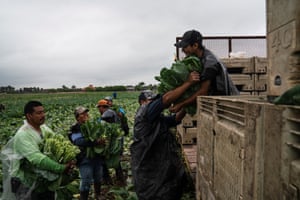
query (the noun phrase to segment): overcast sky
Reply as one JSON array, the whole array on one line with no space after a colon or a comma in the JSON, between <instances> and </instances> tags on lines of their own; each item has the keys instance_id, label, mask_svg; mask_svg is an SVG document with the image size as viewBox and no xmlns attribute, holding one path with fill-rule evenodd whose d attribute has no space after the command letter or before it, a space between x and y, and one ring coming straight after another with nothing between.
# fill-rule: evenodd
<instances>
[{"instance_id":1,"label":"overcast sky","mask_svg":"<svg viewBox=\"0 0 300 200\"><path fill-rule=\"evenodd\" d=\"M266 35L266 23L265 4L264 0L168 0L112 0L108 1L94 0L0 0L0 86L12 86L17 89L24 87L59 88L63 85L80 87L84 87L90 84L97 86L124 85L135 85L142 81L148 84L155 84L154 76L158 75L161 68L171 66L176 51L174 44L177 36L181 36L186 30L197 29L205 36L262 35Z\"/></svg>"}]
</instances>

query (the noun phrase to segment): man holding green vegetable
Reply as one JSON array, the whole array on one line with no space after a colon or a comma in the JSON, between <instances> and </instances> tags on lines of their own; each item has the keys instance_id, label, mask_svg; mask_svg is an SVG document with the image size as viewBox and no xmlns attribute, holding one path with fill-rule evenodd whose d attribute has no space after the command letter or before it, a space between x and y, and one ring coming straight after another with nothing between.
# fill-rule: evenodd
<instances>
[{"instance_id":1,"label":"man holding green vegetable","mask_svg":"<svg viewBox=\"0 0 300 200\"><path fill-rule=\"evenodd\" d=\"M24 125L19 129L15 135L6 145L2 150L1 155L3 170L3 187L4 187L2 199L9 200L53 200L55 199L55 191L50 191L47 186L42 184L41 177L48 178L46 173L53 174L59 174L68 173L74 168L74 162L70 162L65 164L61 164L51 159L46 155L41 152L40 147L43 142L43 137L47 134L54 134L52 130L44 124L45 120L45 113L43 105L38 101L29 101L24 108L24 112L26 119Z\"/></svg>"},{"instance_id":2,"label":"man holding green vegetable","mask_svg":"<svg viewBox=\"0 0 300 200\"><path fill-rule=\"evenodd\" d=\"M239 95L239 92L232 82L225 67L212 52L203 46L202 41L202 37L201 33L195 30L190 30L185 32L180 41L174 44L177 48L181 48L184 53L186 57L191 56L197 56L200 60L203 67L200 78L201 85L197 92L193 94L188 98L183 101L178 103L171 108L170 107L170 111L175 112L179 111L182 108L189 105L196 104L196 100L197 96L206 95L204 96L211 95L217 96L228 95Z\"/></svg>"},{"instance_id":3,"label":"man holding green vegetable","mask_svg":"<svg viewBox=\"0 0 300 200\"><path fill-rule=\"evenodd\" d=\"M91 141L83 136L81 128L82 124L86 123L89 119L88 109L82 106L76 107L74 112L76 123L71 126L70 130L69 137L73 144L77 145L81 151L77 157L77 164L79 168L80 174L80 200L88 200L91 185L93 184L94 186L95 200L99 200L101 193L101 181L103 174L103 169L104 159L101 154L95 154L90 157L87 154L87 148L92 148L98 146L105 146L105 140L100 138L94 141Z\"/></svg>"},{"instance_id":4,"label":"man holding green vegetable","mask_svg":"<svg viewBox=\"0 0 300 200\"><path fill-rule=\"evenodd\" d=\"M107 100L103 99L102 99L98 101L97 106L101 116L100 120L103 122L111 123L115 123L119 124L120 123L120 119L118 115L114 110L110 109L110 105ZM122 165L121 167L121 163L119 160L117 167L116 165L115 172L118 186L119 185L125 185L125 178L123 172ZM104 182L106 182L108 184L112 184L112 180L110 176L107 164L105 163L103 166L103 170ZM120 141L123 148L123 139L121 136ZM121 154L120 152L119 158L121 158Z\"/></svg>"},{"instance_id":5,"label":"man holding green vegetable","mask_svg":"<svg viewBox=\"0 0 300 200\"><path fill-rule=\"evenodd\" d=\"M180 150L175 135L170 131L170 127L176 127L185 115L185 111L182 109L174 115L167 116L163 115L164 110L170 107L172 103L176 101L183 93L193 85L200 82L199 73L195 72L190 72L188 79L180 86L162 95L156 95L155 97L151 91L142 92L139 97L139 102L140 106L136 113L134 124L134 141L130 148L131 154L131 162L133 179L135 190L139 200L180 200L182 195L186 173L182 159L178 153Z\"/></svg>"}]
</instances>

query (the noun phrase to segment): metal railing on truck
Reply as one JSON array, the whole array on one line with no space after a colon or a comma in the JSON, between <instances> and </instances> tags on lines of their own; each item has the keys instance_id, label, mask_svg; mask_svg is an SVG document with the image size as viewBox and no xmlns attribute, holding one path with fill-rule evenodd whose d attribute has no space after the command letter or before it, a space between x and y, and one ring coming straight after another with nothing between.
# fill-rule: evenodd
<instances>
[{"instance_id":1,"label":"metal railing on truck","mask_svg":"<svg viewBox=\"0 0 300 200\"><path fill-rule=\"evenodd\" d=\"M262 57L267 57L267 51L266 36L205 36L207 37L203 37L203 45L207 48L211 50L214 54L220 58L229 58L232 53L239 53L243 54L244 57L255 57L253 56ZM178 48L176 48L176 57L177 59L181 59L184 57L184 53ZM176 37L176 42L180 41L183 37Z\"/></svg>"}]
</instances>

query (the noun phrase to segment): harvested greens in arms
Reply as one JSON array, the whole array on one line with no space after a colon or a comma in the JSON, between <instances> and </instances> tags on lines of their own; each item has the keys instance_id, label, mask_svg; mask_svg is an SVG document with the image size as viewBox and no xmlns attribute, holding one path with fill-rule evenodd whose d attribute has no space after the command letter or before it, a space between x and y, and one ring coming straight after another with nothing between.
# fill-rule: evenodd
<instances>
[{"instance_id":1,"label":"harvested greens in arms","mask_svg":"<svg viewBox=\"0 0 300 200\"><path fill-rule=\"evenodd\" d=\"M158 92L162 94L174 89L183 84L187 79L189 75L192 71L196 71L200 73L201 73L202 69L202 66L200 61L198 57L194 56L190 56L183 59L184 60L177 61L171 65L170 69L163 67L160 72L160 76L155 76L155 79L160 82L158 86ZM187 90L186 91L175 103L177 103L186 99L196 92L200 87L200 84L195 84ZM196 105L192 105L185 108L186 112L192 115L196 113Z\"/></svg>"},{"instance_id":2,"label":"harvested greens in arms","mask_svg":"<svg viewBox=\"0 0 300 200\"><path fill-rule=\"evenodd\" d=\"M53 160L59 163L64 164L73 160L76 160L76 156L80 151L78 147L74 145L66 138L60 134L54 134L48 133L44 135L44 141L40 147L42 152ZM60 199L64 200L65 199L70 199L70 193L68 196L67 192L69 189L69 185L72 185L75 180L78 179L79 174L78 170L74 170L68 174L58 174L52 173L48 171L42 170L36 170L37 178L42 183L38 184L42 187L47 186L50 191L56 191L56 195L60 196Z\"/></svg>"},{"instance_id":3,"label":"harvested greens in arms","mask_svg":"<svg viewBox=\"0 0 300 200\"><path fill-rule=\"evenodd\" d=\"M81 129L83 136L91 141L95 141L100 138L106 139L105 140L105 144L104 146L100 145L92 147L87 147L87 157L92 157L96 155L94 154L99 154L105 157L106 162L107 166L112 168L116 167L119 162L120 153L122 149L121 141L121 137L123 134L121 127L119 123L111 123L101 122L93 120L90 120L81 125Z\"/></svg>"},{"instance_id":4,"label":"harvested greens in arms","mask_svg":"<svg viewBox=\"0 0 300 200\"><path fill-rule=\"evenodd\" d=\"M56 134L50 137L48 136L50 135L45 135L44 140L43 149L43 153L52 159L62 164L64 164L70 161L75 160L76 160L76 156L80 151L78 147L74 145L67 139L62 135L60 134Z\"/></svg>"}]
</instances>

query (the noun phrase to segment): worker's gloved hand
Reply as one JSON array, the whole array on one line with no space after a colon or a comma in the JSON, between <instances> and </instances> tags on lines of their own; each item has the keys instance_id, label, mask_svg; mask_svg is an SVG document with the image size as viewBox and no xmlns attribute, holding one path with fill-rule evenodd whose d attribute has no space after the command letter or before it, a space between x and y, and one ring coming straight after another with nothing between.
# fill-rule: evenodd
<instances>
[{"instance_id":1,"label":"worker's gloved hand","mask_svg":"<svg viewBox=\"0 0 300 200\"><path fill-rule=\"evenodd\" d=\"M96 145L105 146L106 142L107 141L103 138L98 138L95 142Z\"/></svg>"},{"instance_id":2,"label":"worker's gloved hand","mask_svg":"<svg viewBox=\"0 0 300 200\"><path fill-rule=\"evenodd\" d=\"M69 162L65 164L65 168L64 173L67 174L71 174L74 169L76 166L76 160L73 160L69 161Z\"/></svg>"}]
</instances>

